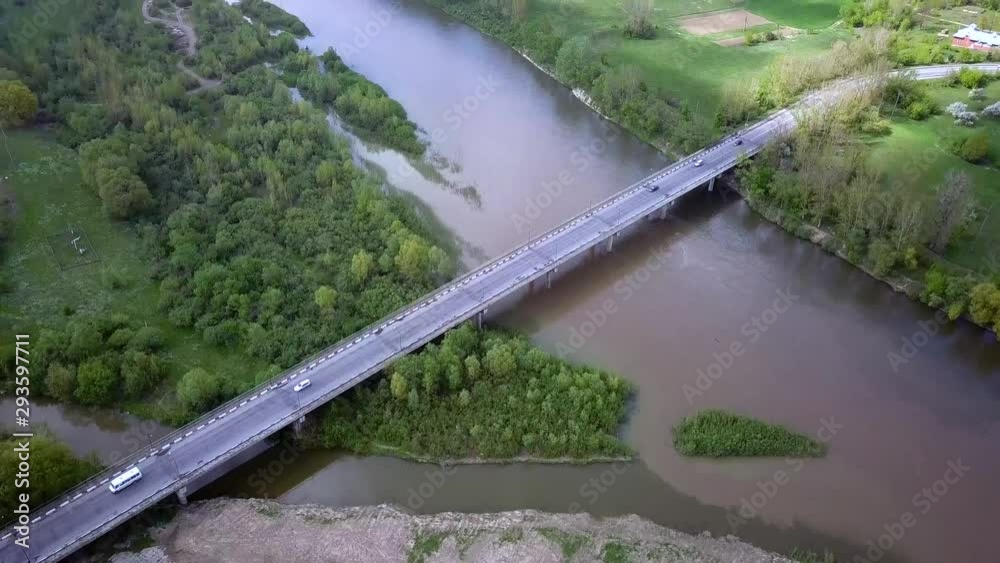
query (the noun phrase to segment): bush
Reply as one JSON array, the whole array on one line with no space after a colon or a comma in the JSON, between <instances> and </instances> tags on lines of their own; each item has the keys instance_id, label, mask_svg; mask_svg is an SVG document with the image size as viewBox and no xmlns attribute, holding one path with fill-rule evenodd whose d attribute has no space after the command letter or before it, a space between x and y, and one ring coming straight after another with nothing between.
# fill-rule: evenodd
<instances>
[{"instance_id":1,"label":"bush","mask_svg":"<svg viewBox=\"0 0 1000 563\"><path fill-rule=\"evenodd\" d=\"M971 135L962 140L955 143L953 152L966 161L973 163L979 162L986 158L989 146L989 136L984 132L979 132Z\"/></svg>"},{"instance_id":2,"label":"bush","mask_svg":"<svg viewBox=\"0 0 1000 563\"><path fill-rule=\"evenodd\" d=\"M870 244L868 251L872 266L873 273L878 276L885 276L891 273L900 261L901 257L900 252L893 247L889 242L881 239L877 239Z\"/></svg>"},{"instance_id":3,"label":"bush","mask_svg":"<svg viewBox=\"0 0 1000 563\"><path fill-rule=\"evenodd\" d=\"M969 127L973 127L978 118L977 113L969 111L964 112L959 112L956 116L955 124L964 126Z\"/></svg>"},{"instance_id":4,"label":"bush","mask_svg":"<svg viewBox=\"0 0 1000 563\"><path fill-rule=\"evenodd\" d=\"M778 457L785 456L808 457L822 457L825 453L825 446L805 436L788 430L781 426L768 424L758 420L718 410L705 410L691 417L685 417L673 430L674 446L681 455L701 457Z\"/></svg>"},{"instance_id":5,"label":"bush","mask_svg":"<svg viewBox=\"0 0 1000 563\"><path fill-rule=\"evenodd\" d=\"M909 118L915 120L923 120L934 114L936 109L932 102L925 101L916 101L907 106L906 113Z\"/></svg>"},{"instance_id":6,"label":"bush","mask_svg":"<svg viewBox=\"0 0 1000 563\"><path fill-rule=\"evenodd\" d=\"M987 117L993 118L995 119L1000 118L1000 100L990 105L983 109L982 114Z\"/></svg>"},{"instance_id":7,"label":"bush","mask_svg":"<svg viewBox=\"0 0 1000 563\"><path fill-rule=\"evenodd\" d=\"M989 78L985 72L977 69L966 67L962 67L955 76L955 80L966 88L971 89L980 88L988 82Z\"/></svg>"},{"instance_id":8,"label":"bush","mask_svg":"<svg viewBox=\"0 0 1000 563\"><path fill-rule=\"evenodd\" d=\"M117 396L117 392L120 386L120 380L117 362L107 357L100 357L87 360L80 364L77 375L77 388L74 395L82 404L95 406L99 405L103 406L110 405Z\"/></svg>"},{"instance_id":9,"label":"bush","mask_svg":"<svg viewBox=\"0 0 1000 563\"><path fill-rule=\"evenodd\" d=\"M972 100L979 101L985 99L985 90L982 88L974 88L969 91L969 98Z\"/></svg>"},{"instance_id":10,"label":"bush","mask_svg":"<svg viewBox=\"0 0 1000 563\"><path fill-rule=\"evenodd\" d=\"M217 374L209 372L201 368L194 368L186 373L178 383L176 392L181 405L189 412L194 413L202 412L209 409L218 403L224 392L224 379Z\"/></svg>"},{"instance_id":11,"label":"bush","mask_svg":"<svg viewBox=\"0 0 1000 563\"><path fill-rule=\"evenodd\" d=\"M953 102L947 106L945 111L953 116L957 118L960 114L968 112L968 105L962 102Z\"/></svg>"}]
</instances>

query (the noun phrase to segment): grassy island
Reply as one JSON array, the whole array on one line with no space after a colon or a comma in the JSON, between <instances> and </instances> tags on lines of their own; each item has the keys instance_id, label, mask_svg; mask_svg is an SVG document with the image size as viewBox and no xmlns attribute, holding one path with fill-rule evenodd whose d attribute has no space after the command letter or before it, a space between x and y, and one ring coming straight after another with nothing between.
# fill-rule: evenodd
<instances>
[{"instance_id":1,"label":"grassy island","mask_svg":"<svg viewBox=\"0 0 1000 563\"><path fill-rule=\"evenodd\" d=\"M565 362L530 344L526 338L495 330L479 330L468 324L448 332L442 341L396 362L379 382L365 384L329 405L314 439L328 447L344 448L361 453L386 453L426 459L505 459L528 458L564 459L584 461L627 456L630 449L615 437L626 413L626 404L632 392L630 384L615 375Z\"/></svg>"},{"instance_id":2,"label":"grassy island","mask_svg":"<svg viewBox=\"0 0 1000 563\"><path fill-rule=\"evenodd\" d=\"M822 457L825 453L825 447L815 440L787 429L779 425L773 425L751 418L719 410L704 410L693 416L684 418L673 430L675 448L683 455L695 457L776 457L784 456L807 457Z\"/></svg>"}]
</instances>

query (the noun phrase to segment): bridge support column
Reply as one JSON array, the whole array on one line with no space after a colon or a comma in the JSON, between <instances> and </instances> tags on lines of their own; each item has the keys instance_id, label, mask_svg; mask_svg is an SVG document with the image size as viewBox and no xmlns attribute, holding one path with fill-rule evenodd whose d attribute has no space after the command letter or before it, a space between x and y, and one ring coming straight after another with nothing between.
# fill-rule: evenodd
<instances>
[{"instance_id":1,"label":"bridge support column","mask_svg":"<svg viewBox=\"0 0 1000 563\"><path fill-rule=\"evenodd\" d=\"M661 221L666 219L667 212L669 205L666 205L662 206L659 212L659 218Z\"/></svg>"},{"instance_id":2,"label":"bridge support column","mask_svg":"<svg viewBox=\"0 0 1000 563\"><path fill-rule=\"evenodd\" d=\"M558 272L558 268L554 268L546 273L546 287L547 289L551 289L552 285L552 281L553 275L554 274Z\"/></svg>"},{"instance_id":3,"label":"bridge support column","mask_svg":"<svg viewBox=\"0 0 1000 563\"><path fill-rule=\"evenodd\" d=\"M717 177L712 177L709 182L708 189L709 192L712 192L714 190L714 186L716 178Z\"/></svg>"},{"instance_id":4,"label":"bridge support column","mask_svg":"<svg viewBox=\"0 0 1000 563\"><path fill-rule=\"evenodd\" d=\"M485 315L488 309L484 309L476 314L476 319L477 327L482 330L485 320Z\"/></svg>"},{"instance_id":5,"label":"bridge support column","mask_svg":"<svg viewBox=\"0 0 1000 563\"><path fill-rule=\"evenodd\" d=\"M178 500L181 505L188 505L187 494L187 487L185 486L177 490L176 493Z\"/></svg>"},{"instance_id":6,"label":"bridge support column","mask_svg":"<svg viewBox=\"0 0 1000 563\"><path fill-rule=\"evenodd\" d=\"M613 246L615 238L619 235L618 234L617 232L608 237L606 249L608 253L613 251Z\"/></svg>"},{"instance_id":7,"label":"bridge support column","mask_svg":"<svg viewBox=\"0 0 1000 563\"><path fill-rule=\"evenodd\" d=\"M293 422L293 432L296 437L300 437L304 426L305 418L304 416L300 417L300 418Z\"/></svg>"}]
</instances>

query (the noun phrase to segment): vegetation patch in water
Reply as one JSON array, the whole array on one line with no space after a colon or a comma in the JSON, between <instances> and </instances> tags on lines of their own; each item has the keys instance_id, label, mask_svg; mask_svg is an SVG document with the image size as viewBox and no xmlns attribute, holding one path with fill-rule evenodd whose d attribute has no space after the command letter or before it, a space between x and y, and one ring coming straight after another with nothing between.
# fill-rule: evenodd
<instances>
[{"instance_id":1,"label":"vegetation patch in water","mask_svg":"<svg viewBox=\"0 0 1000 563\"><path fill-rule=\"evenodd\" d=\"M686 417L673 430L675 448L683 455L698 457L778 457L782 456L819 457L825 455L825 448L819 442L778 425L769 424L755 419L719 410L705 410L691 417Z\"/></svg>"},{"instance_id":2,"label":"vegetation patch in water","mask_svg":"<svg viewBox=\"0 0 1000 563\"><path fill-rule=\"evenodd\" d=\"M361 453L402 450L413 456L436 459L459 459L468 458L509 459L518 457L563 458L586 461L598 457L627 457L629 448L615 437L624 418L632 387L620 377L591 368L568 364L530 344L526 338L495 330L479 330L468 323L449 332L442 341L396 362L377 383L368 383L330 404L315 439L325 447L344 448Z\"/></svg>"}]
</instances>

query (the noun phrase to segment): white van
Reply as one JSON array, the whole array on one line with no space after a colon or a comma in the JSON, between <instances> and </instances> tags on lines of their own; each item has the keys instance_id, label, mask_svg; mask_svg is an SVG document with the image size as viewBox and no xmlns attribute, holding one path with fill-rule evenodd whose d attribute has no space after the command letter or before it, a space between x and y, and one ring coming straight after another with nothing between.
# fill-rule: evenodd
<instances>
[{"instance_id":1,"label":"white van","mask_svg":"<svg viewBox=\"0 0 1000 563\"><path fill-rule=\"evenodd\" d=\"M133 467L123 472L111 480L109 487L109 489L112 493L116 493L124 489L143 477L138 467Z\"/></svg>"}]
</instances>

